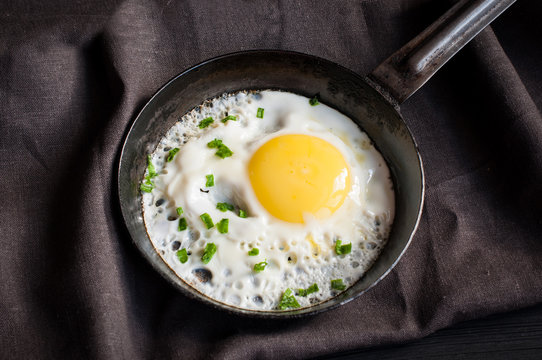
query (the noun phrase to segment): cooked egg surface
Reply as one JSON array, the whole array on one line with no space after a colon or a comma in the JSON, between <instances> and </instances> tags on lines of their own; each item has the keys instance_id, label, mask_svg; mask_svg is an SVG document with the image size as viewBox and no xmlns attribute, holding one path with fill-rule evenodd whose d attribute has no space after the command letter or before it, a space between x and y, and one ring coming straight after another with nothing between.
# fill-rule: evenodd
<instances>
[{"instance_id":1,"label":"cooked egg surface","mask_svg":"<svg viewBox=\"0 0 542 360\"><path fill-rule=\"evenodd\" d=\"M271 310L278 308L284 292L289 288L302 308L330 299L342 290L332 286L332 280L341 279L347 288L361 278L378 256L388 237L394 215L394 192L387 165L370 140L352 120L324 104L310 106L308 98L287 92L262 91L226 94L208 101L182 117L166 134L150 157L154 170L147 169L146 177L155 172L157 176L150 176L153 187L143 194L143 216L150 240L164 260L179 277L202 293L218 301L244 309ZM339 255L336 250L337 240L343 245L351 244L351 252ZM305 296L298 290L307 288L316 283L319 290Z\"/></svg>"}]
</instances>

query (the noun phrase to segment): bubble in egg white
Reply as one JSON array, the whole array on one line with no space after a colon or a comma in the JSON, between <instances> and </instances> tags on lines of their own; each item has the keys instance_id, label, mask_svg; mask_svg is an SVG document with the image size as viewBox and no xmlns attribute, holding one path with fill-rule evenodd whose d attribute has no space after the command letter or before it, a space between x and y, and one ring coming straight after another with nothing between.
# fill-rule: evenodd
<instances>
[{"instance_id":1,"label":"bubble in egg white","mask_svg":"<svg viewBox=\"0 0 542 360\"><path fill-rule=\"evenodd\" d=\"M143 193L143 215L150 240L164 260L178 276L201 292L221 302L245 309L270 310L276 308L282 294L288 287L295 291L317 283L320 291L305 297L295 296L302 307L311 306L338 294L330 286L331 279L342 278L347 287L353 285L370 267L385 244L393 219L393 187L386 164L369 139L350 119L323 104L310 106L307 98L289 93L274 91L227 93L209 100L183 116L160 141L150 158L160 176L154 177L155 189L150 193ZM334 146L343 154L356 181L343 205L330 217L313 224L292 224L273 218L257 200L247 175L247 163L254 151L269 138L288 133L306 134L322 138ZM215 138L220 138L234 152L234 156L224 159L217 158L205 144ZM335 255L334 250L336 238L341 238L343 244L352 243L352 253L345 255ZM208 264L203 264L201 257L208 242L216 243L217 252ZM178 232L178 216L175 209L179 206L183 207L189 229ZM228 234L217 233L216 224L223 218L230 220ZM205 228L199 217L202 213L209 213L215 225L211 230ZM221 212L215 208L217 202L227 202L235 205L235 211ZM182 265L175 253L180 249L187 249L190 259ZM206 129L199 129L198 123L209 116L213 117L214 123ZM213 173L215 178L215 187L205 188L205 175ZM172 162L165 162L169 149L181 148ZM267 266L262 272L254 273L253 265L267 260ZM226 115L237 115L237 121L220 122ZM255 117L258 107L265 108L264 119ZM247 253L254 248L259 248L259 255L249 257ZM239 218L238 209L248 211L248 218ZM367 193L379 195L368 198Z\"/></svg>"}]
</instances>

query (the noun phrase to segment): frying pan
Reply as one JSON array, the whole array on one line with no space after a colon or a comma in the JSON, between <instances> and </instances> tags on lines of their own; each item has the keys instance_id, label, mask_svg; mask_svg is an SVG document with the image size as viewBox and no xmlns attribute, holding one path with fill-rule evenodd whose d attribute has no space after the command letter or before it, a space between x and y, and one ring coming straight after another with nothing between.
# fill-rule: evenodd
<instances>
[{"instance_id":1,"label":"frying pan","mask_svg":"<svg viewBox=\"0 0 542 360\"><path fill-rule=\"evenodd\" d=\"M341 305L364 293L390 272L407 248L417 227L421 214L424 196L424 178L421 158L412 135L399 112L399 105L417 90L447 61L479 32L516 0L464 0L459 2L428 28L386 60L367 76L363 77L335 63L309 55L287 51L269 50L242 52L221 56L204 62L189 69L172 79L153 96L137 116L128 133L121 153L118 176L119 199L124 220L135 245L156 270L186 295L218 308L234 313L269 318L286 318L318 313ZM365 275L354 285L334 298L311 307L287 311L259 311L242 309L216 301L202 294L179 278L157 253L149 239L143 221L139 185L146 168L146 155L153 152L162 136L184 114L206 100L224 93L247 90L279 89L310 97L317 95L322 102L337 109L355 121L369 136L388 163L393 180L396 199L396 214L388 242L377 260Z\"/></svg>"}]
</instances>

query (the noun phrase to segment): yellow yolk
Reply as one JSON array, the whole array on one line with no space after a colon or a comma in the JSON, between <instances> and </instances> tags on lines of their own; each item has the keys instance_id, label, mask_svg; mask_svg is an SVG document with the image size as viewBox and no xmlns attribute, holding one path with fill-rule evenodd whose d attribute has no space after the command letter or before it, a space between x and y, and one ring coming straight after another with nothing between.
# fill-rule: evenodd
<instances>
[{"instance_id":1,"label":"yellow yolk","mask_svg":"<svg viewBox=\"0 0 542 360\"><path fill-rule=\"evenodd\" d=\"M303 214L308 212L318 218L325 218L335 212L342 204L350 189L350 171L344 158L337 148L321 138L307 135L295 134L275 137L264 144L254 153L248 165L249 175L252 186L258 199L265 209L275 217L288 222L304 223Z\"/></svg>"}]
</instances>

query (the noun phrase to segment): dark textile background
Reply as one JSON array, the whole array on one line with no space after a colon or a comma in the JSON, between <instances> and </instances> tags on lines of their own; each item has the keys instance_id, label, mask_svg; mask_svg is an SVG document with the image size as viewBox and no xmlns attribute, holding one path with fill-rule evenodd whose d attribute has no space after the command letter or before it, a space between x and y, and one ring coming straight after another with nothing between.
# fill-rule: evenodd
<instances>
[{"instance_id":1,"label":"dark textile background","mask_svg":"<svg viewBox=\"0 0 542 360\"><path fill-rule=\"evenodd\" d=\"M373 290L343 307L308 319L276 322L241 318L214 310L184 297L158 276L134 248L122 222L116 197L116 163L127 128L142 105L163 83L187 67L217 55L247 49L270 48L294 50L323 57L364 75L449 8L454 1L428 0L290 1L147 1L143 0L41 1L0 1L0 185L3 203L0 209L0 358L97 358L102 359L179 358L303 358L418 338L456 322L542 302L542 21L542 1L520 0L445 66L429 83L402 106L402 112L420 146L427 178L426 201L421 225L409 250L392 273Z\"/></svg>"}]
</instances>

